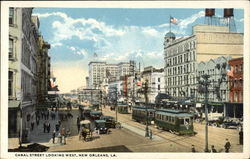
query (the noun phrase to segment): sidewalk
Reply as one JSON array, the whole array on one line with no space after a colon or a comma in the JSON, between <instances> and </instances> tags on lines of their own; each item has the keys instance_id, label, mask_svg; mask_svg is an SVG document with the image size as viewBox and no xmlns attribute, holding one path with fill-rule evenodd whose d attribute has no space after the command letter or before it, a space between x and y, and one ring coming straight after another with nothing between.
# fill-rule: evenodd
<instances>
[{"instance_id":1,"label":"sidewalk","mask_svg":"<svg viewBox=\"0 0 250 159\"><path fill-rule=\"evenodd\" d=\"M54 129L55 131L55 126L58 122L58 117L59 119L58 112L56 112L56 116L55 120L52 120L50 116L49 119L50 120L40 119L39 125L35 125L37 124L35 122L34 130L32 131L30 131L29 138L29 143L26 143L22 145L26 146L32 143L37 143L46 146L50 147L54 146L58 146L62 144L58 142L58 138L57 137L59 132L56 132L55 144L53 144L53 141L52 136ZM45 121L48 121L50 124L50 131L48 134L47 129L44 134L44 130L43 125Z\"/></svg>"}]
</instances>

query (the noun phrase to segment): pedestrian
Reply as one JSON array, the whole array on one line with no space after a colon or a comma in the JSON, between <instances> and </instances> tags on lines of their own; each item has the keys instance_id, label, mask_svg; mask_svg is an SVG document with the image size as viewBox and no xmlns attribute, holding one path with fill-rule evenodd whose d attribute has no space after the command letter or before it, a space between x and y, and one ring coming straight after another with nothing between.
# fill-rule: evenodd
<instances>
[{"instance_id":1,"label":"pedestrian","mask_svg":"<svg viewBox=\"0 0 250 159\"><path fill-rule=\"evenodd\" d=\"M65 132L65 128L62 128L61 131L61 135L63 139L64 143L65 145L66 143L65 134L66 136Z\"/></svg>"},{"instance_id":2,"label":"pedestrian","mask_svg":"<svg viewBox=\"0 0 250 159\"><path fill-rule=\"evenodd\" d=\"M195 147L193 144L191 150L194 154L196 152Z\"/></svg>"},{"instance_id":3,"label":"pedestrian","mask_svg":"<svg viewBox=\"0 0 250 159\"><path fill-rule=\"evenodd\" d=\"M228 139L226 139L226 142L224 146L226 154L227 153L228 153L231 146L230 141L229 143Z\"/></svg>"},{"instance_id":4,"label":"pedestrian","mask_svg":"<svg viewBox=\"0 0 250 159\"><path fill-rule=\"evenodd\" d=\"M45 121L43 125L44 132L45 134L45 130L47 129L47 123Z\"/></svg>"},{"instance_id":5,"label":"pedestrian","mask_svg":"<svg viewBox=\"0 0 250 159\"><path fill-rule=\"evenodd\" d=\"M53 143L54 144L55 143L55 139L56 131L54 130L52 135Z\"/></svg>"},{"instance_id":6,"label":"pedestrian","mask_svg":"<svg viewBox=\"0 0 250 159\"><path fill-rule=\"evenodd\" d=\"M242 145L243 145L243 128L240 128L239 135L239 144Z\"/></svg>"},{"instance_id":7,"label":"pedestrian","mask_svg":"<svg viewBox=\"0 0 250 159\"><path fill-rule=\"evenodd\" d=\"M80 119L81 118L77 117L77 122L78 134L80 130Z\"/></svg>"},{"instance_id":8,"label":"pedestrian","mask_svg":"<svg viewBox=\"0 0 250 159\"><path fill-rule=\"evenodd\" d=\"M150 128L149 135L149 136L152 141L152 130Z\"/></svg>"},{"instance_id":9,"label":"pedestrian","mask_svg":"<svg viewBox=\"0 0 250 159\"><path fill-rule=\"evenodd\" d=\"M50 123L48 121L47 126L47 131L49 134L50 130Z\"/></svg>"},{"instance_id":10,"label":"pedestrian","mask_svg":"<svg viewBox=\"0 0 250 159\"><path fill-rule=\"evenodd\" d=\"M62 137L60 132L59 131L58 136L59 143L62 143Z\"/></svg>"},{"instance_id":11,"label":"pedestrian","mask_svg":"<svg viewBox=\"0 0 250 159\"><path fill-rule=\"evenodd\" d=\"M31 124L31 129L33 132L34 126L34 121L32 121Z\"/></svg>"},{"instance_id":12,"label":"pedestrian","mask_svg":"<svg viewBox=\"0 0 250 159\"><path fill-rule=\"evenodd\" d=\"M211 153L217 153L217 151L214 146L215 145L211 145Z\"/></svg>"}]
</instances>

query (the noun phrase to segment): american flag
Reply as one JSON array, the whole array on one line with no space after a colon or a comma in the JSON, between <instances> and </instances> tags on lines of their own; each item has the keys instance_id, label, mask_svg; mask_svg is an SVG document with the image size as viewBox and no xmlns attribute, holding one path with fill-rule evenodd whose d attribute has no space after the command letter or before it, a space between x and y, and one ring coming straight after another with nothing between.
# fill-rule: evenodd
<instances>
[{"instance_id":1,"label":"american flag","mask_svg":"<svg viewBox=\"0 0 250 159\"><path fill-rule=\"evenodd\" d=\"M231 77L235 76L234 75L234 71L233 67L230 67L229 63L227 66L227 75Z\"/></svg>"},{"instance_id":2,"label":"american flag","mask_svg":"<svg viewBox=\"0 0 250 159\"><path fill-rule=\"evenodd\" d=\"M177 25L177 19L173 17L170 17L170 22L173 24Z\"/></svg>"}]
</instances>

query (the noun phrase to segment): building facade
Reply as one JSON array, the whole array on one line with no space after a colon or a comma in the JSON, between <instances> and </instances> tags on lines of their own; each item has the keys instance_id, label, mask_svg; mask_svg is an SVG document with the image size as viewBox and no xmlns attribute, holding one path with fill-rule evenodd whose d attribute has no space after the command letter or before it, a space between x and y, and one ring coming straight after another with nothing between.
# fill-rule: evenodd
<instances>
[{"instance_id":1,"label":"building facade","mask_svg":"<svg viewBox=\"0 0 250 159\"><path fill-rule=\"evenodd\" d=\"M102 81L106 78L108 78L110 82L111 81L119 80L120 76L123 76L132 74L131 70L131 66L129 62L128 63L124 62L116 64L109 64L105 62L90 62L89 65L89 87L93 89L99 88Z\"/></svg>"},{"instance_id":2,"label":"building facade","mask_svg":"<svg viewBox=\"0 0 250 159\"><path fill-rule=\"evenodd\" d=\"M165 36L164 48L165 72L165 87L166 93L178 100L182 100L193 99L198 96L197 91L197 86L196 71L199 63L203 61L207 61L209 59L215 59L221 56L231 56L232 58L243 57L243 33L233 33L229 32L229 28L226 26L200 25L197 25L193 27L193 35L176 39L175 35L171 32L168 32Z\"/></svg>"},{"instance_id":3,"label":"building facade","mask_svg":"<svg viewBox=\"0 0 250 159\"><path fill-rule=\"evenodd\" d=\"M165 84L164 73L164 69L157 69L151 66L147 66L149 67L145 67L143 72L141 74L142 80L144 83L145 84L146 80L148 83L148 88L147 92L148 96L148 102L150 103L154 103L155 101L155 97L156 97L158 93L164 93L165 91ZM142 89L144 86L144 85L142 85ZM142 92L141 92L142 94L144 93ZM141 97L143 97L142 95Z\"/></svg>"},{"instance_id":4,"label":"building facade","mask_svg":"<svg viewBox=\"0 0 250 159\"><path fill-rule=\"evenodd\" d=\"M230 116L233 117L243 117L243 87L244 89L243 82L243 58L236 58L228 61L229 66L230 64L231 70L231 74L228 74L229 82L229 104L232 106L227 109L231 109L226 113Z\"/></svg>"},{"instance_id":5,"label":"building facade","mask_svg":"<svg viewBox=\"0 0 250 159\"><path fill-rule=\"evenodd\" d=\"M9 11L9 83L8 87L9 103L9 115L8 119L9 127L8 131L9 137L17 137L19 133L22 134L22 140L28 140L29 135L31 126L31 122L35 120L35 112L38 104L38 100L41 94L42 86L38 83L40 82L39 73L40 65L38 65L41 59L39 57L39 39L40 35L38 30L39 26L39 22L38 19L32 19L32 8L10 8ZM46 63L48 69L49 71L49 64L50 63ZM45 89L42 93L46 94ZM48 62L48 58L46 55L47 61Z\"/></svg>"},{"instance_id":6,"label":"building facade","mask_svg":"<svg viewBox=\"0 0 250 159\"><path fill-rule=\"evenodd\" d=\"M50 48L50 44L44 40L42 36L39 34L38 39L38 47L37 66L37 75L38 79L37 84L37 93L38 101L37 99L38 105L36 106L40 107L43 107L45 104L48 98L48 91L50 79L50 57L48 53L48 51ZM39 26L40 25L39 20L37 16L32 16L32 20L36 27L37 32L39 33Z\"/></svg>"}]
</instances>

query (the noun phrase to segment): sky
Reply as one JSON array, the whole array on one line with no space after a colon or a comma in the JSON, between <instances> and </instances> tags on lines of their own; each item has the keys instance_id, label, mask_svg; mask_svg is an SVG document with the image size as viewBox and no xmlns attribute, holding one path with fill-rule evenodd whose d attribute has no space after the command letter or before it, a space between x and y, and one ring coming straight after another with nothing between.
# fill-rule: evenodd
<instances>
[{"instance_id":1,"label":"sky","mask_svg":"<svg viewBox=\"0 0 250 159\"><path fill-rule=\"evenodd\" d=\"M140 8L136 9L124 8L33 8L33 15L39 16L40 24L40 31L45 41L49 42L52 46L48 53L51 57L51 62L53 75L57 78L57 83L62 94L86 85L85 78L88 74L88 63L91 61L105 61L108 63L128 62L130 60L134 60L137 64L140 63L141 67L152 66L161 69L164 65L163 49L164 36L170 30L169 23L170 16L177 18L177 25L171 24L171 30L177 37L190 36L192 33L192 25L204 24L205 20L203 8L199 9L186 9L156 8ZM234 9L234 16L237 32L243 33L244 17L244 11L241 9ZM216 9L216 16L223 17L223 9Z\"/></svg>"}]
</instances>

